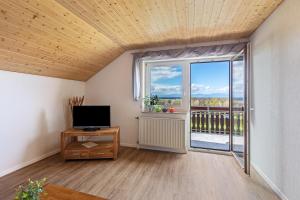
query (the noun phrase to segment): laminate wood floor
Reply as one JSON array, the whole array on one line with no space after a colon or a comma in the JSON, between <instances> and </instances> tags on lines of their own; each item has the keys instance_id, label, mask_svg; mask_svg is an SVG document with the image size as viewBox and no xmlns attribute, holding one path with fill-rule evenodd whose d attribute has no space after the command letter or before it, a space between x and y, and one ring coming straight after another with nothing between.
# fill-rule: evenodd
<instances>
[{"instance_id":1,"label":"laminate wood floor","mask_svg":"<svg viewBox=\"0 0 300 200\"><path fill-rule=\"evenodd\" d=\"M121 152L119 158L115 161L109 160L73 161L69 161L65 162L61 159L59 154L53 156L1 178L0 179L0 200L13 199L16 187L20 184L24 183L28 178L35 179L47 177L49 183L61 185L79 191L95 195L114 200L120 199L141 200L216 200L264 200L279 199L272 191L258 180L249 177L243 173L232 156L219 155L197 152L190 152L186 154L178 154L144 150L138 150L131 148L121 148Z\"/></svg>"}]
</instances>

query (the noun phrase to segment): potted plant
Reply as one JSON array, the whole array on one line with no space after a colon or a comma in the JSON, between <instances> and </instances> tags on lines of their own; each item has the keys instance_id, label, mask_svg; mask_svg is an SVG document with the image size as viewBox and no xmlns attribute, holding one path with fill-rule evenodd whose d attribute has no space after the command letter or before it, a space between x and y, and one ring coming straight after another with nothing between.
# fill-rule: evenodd
<instances>
[{"instance_id":1,"label":"potted plant","mask_svg":"<svg viewBox=\"0 0 300 200\"><path fill-rule=\"evenodd\" d=\"M168 108L165 104L162 109L162 110L165 114L168 110Z\"/></svg>"},{"instance_id":2,"label":"potted plant","mask_svg":"<svg viewBox=\"0 0 300 200\"><path fill-rule=\"evenodd\" d=\"M159 101L159 97L156 95L150 97L146 96L143 100L144 100L144 109L145 107L146 111L150 112L157 111L155 112L159 112L161 111L161 107L158 105Z\"/></svg>"},{"instance_id":3,"label":"potted plant","mask_svg":"<svg viewBox=\"0 0 300 200\"><path fill-rule=\"evenodd\" d=\"M161 112L161 106L157 104L159 104L159 97L156 95L153 96L151 96L150 99L150 104L152 107L152 112L154 110L156 112Z\"/></svg>"},{"instance_id":4,"label":"potted plant","mask_svg":"<svg viewBox=\"0 0 300 200\"><path fill-rule=\"evenodd\" d=\"M152 96L150 98L150 105L154 105L152 106L157 105L158 105L159 99L160 98L156 95Z\"/></svg>"},{"instance_id":5,"label":"potted plant","mask_svg":"<svg viewBox=\"0 0 300 200\"><path fill-rule=\"evenodd\" d=\"M170 113L174 113L175 111L175 109L172 105L172 101L170 100L168 100L169 108L170 109L168 109Z\"/></svg>"},{"instance_id":6,"label":"potted plant","mask_svg":"<svg viewBox=\"0 0 300 200\"><path fill-rule=\"evenodd\" d=\"M151 110L150 101L150 97L147 96L143 98L144 103L144 107L146 111L150 112Z\"/></svg>"},{"instance_id":7,"label":"potted plant","mask_svg":"<svg viewBox=\"0 0 300 200\"><path fill-rule=\"evenodd\" d=\"M175 108L171 106L169 108L169 112L172 113L174 113L175 112Z\"/></svg>"},{"instance_id":8,"label":"potted plant","mask_svg":"<svg viewBox=\"0 0 300 200\"><path fill-rule=\"evenodd\" d=\"M154 105L155 112L161 112L162 110L162 109L161 105Z\"/></svg>"},{"instance_id":9,"label":"potted plant","mask_svg":"<svg viewBox=\"0 0 300 200\"><path fill-rule=\"evenodd\" d=\"M15 200L40 200L40 196L43 192L45 195L43 186L44 187L46 180L46 178L44 178L40 180L33 181L29 179L27 185L20 185L17 190L16 197L15 195Z\"/></svg>"}]
</instances>

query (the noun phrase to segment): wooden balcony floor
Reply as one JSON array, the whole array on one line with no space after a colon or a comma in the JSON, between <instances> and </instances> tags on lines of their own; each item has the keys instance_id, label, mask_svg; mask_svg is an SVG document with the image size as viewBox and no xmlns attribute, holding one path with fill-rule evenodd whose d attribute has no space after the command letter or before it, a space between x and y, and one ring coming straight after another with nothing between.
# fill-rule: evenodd
<instances>
[{"instance_id":1,"label":"wooden balcony floor","mask_svg":"<svg viewBox=\"0 0 300 200\"><path fill-rule=\"evenodd\" d=\"M210 133L206 133L192 132L191 135L191 147L198 148L212 149L221 150L229 150L229 135L220 134ZM242 136L234 136L233 139L235 141L234 144L234 149L241 152L243 151L243 147L244 139Z\"/></svg>"}]
</instances>

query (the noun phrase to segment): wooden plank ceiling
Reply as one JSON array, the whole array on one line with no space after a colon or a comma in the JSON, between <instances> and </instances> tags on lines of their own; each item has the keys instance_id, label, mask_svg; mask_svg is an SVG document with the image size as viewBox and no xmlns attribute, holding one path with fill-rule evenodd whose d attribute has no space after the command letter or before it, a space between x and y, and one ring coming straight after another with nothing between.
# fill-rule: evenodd
<instances>
[{"instance_id":1,"label":"wooden plank ceiling","mask_svg":"<svg viewBox=\"0 0 300 200\"><path fill-rule=\"evenodd\" d=\"M86 81L92 76L125 51L131 49L153 47L166 45L185 44L200 42L246 38L275 10L282 0L148 0L0 0L0 69L4 70L77 80Z\"/></svg>"}]
</instances>

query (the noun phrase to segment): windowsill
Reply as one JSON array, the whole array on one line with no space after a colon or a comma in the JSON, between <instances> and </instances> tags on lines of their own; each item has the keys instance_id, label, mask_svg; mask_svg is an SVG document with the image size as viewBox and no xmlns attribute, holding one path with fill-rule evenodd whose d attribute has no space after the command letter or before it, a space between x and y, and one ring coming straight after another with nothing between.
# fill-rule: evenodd
<instances>
[{"instance_id":1,"label":"windowsill","mask_svg":"<svg viewBox=\"0 0 300 200\"><path fill-rule=\"evenodd\" d=\"M147 111L143 111L140 113L153 114L186 114L189 112L187 111L183 111L169 112L155 112Z\"/></svg>"}]
</instances>

